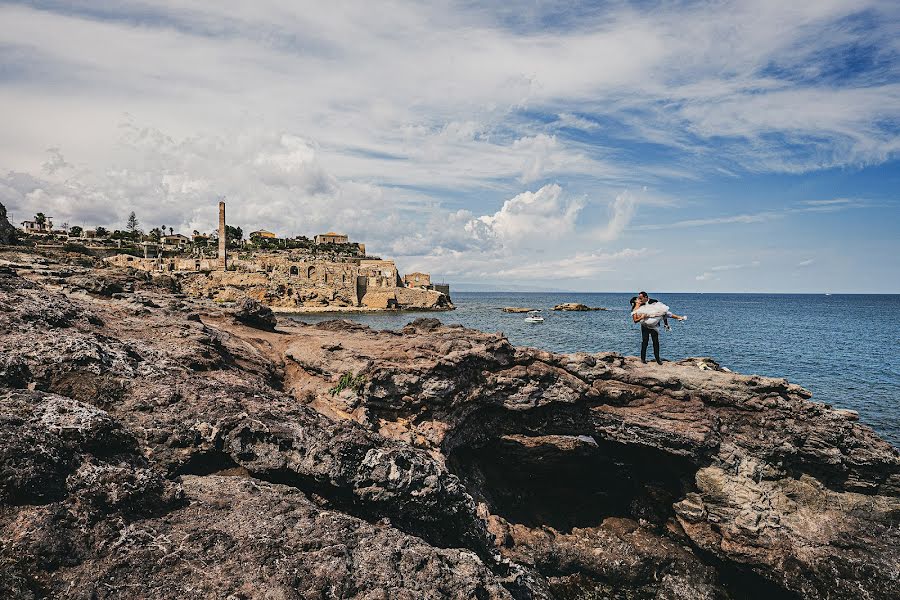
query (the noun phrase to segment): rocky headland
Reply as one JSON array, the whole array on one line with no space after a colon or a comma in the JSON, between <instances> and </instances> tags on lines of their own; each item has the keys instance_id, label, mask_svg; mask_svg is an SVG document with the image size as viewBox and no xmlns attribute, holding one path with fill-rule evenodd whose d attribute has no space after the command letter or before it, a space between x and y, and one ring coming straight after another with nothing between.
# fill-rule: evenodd
<instances>
[{"instance_id":1,"label":"rocky headland","mask_svg":"<svg viewBox=\"0 0 900 600\"><path fill-rule=\"evenodd\" d=\"M611 353L564 355L511 345L504 337L419 318L400 331L377 331L341 320L309 325L280 320L256 301L242 299L233 309L184 294L178 278L128 269L100 268L72 255L40 256L11 249L0 251L0 598L472 598L559 599L900 598L900 454L848 411L811 402L809 392L786 381L727 372L707 357L656 366Z\"/></svg>"}]
</instances>

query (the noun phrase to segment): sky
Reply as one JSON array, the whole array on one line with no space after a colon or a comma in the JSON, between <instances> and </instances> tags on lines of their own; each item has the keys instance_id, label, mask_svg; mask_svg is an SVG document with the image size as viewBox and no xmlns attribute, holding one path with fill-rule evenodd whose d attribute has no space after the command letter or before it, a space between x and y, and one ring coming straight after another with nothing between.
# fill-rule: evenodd
<instances>
[{"instance_id":1,"label":"sky","mask_svg":"<svg viewBox=\"0 0 900 600\"><path fill-rule=\"evenodd\" d=\"M186 233L215 227L218 200L224 196L230 224L294 236L336 230L366 244L369 253L396 260L401 272L424 271L456 288L615 291L900 293L900 2L876 0L641 2L370 2L69 0L0 3L0 199L17 222L44 211L58 224L122 228L132 210L146 230L163 224Z\"/></svg>"}]
</instances>

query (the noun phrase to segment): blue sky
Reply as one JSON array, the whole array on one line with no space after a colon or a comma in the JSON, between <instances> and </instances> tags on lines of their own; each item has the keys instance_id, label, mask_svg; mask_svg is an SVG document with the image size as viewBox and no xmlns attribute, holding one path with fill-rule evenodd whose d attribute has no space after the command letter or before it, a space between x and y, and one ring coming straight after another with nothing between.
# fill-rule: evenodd
<instances>
[{"instance_id":1,"label":"blue sky","mask_svg":"<svg viewBox=\"0 0 900 600\"><path fill-rule=\"evenodd\" d=\"M555 3L533 2L340 3L333 5L272 0L244 3L128 0L107 6L93 2L0 2L0 112L5 118L0 144L0 199L19 221L40 210L70 224L121 226L132 209L147 228L164 224L186 231L214 227L216 198L226 196L230 221L248 230L263 227L289 236L339 229L366 243L371 252L396 259L402 271L424 270L455 285L602 291L900 292L900 134L900 6L895 2L826 0L802 4L770 1Z\"/></svg>"}]
</instances>

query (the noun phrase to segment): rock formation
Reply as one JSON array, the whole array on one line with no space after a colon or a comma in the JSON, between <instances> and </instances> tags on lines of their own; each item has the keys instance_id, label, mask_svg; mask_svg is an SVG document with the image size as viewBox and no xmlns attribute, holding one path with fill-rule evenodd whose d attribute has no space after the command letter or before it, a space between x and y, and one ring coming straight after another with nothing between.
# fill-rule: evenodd
<instances>
[{"instance_id":1,"label":"rock formation","mask_svg":"<svg viewBox=\"0 0 900 600\"><path fill-rule=\"evenodd\" d=\"M500 310L505 313L526 313L534 311L536 309L525 307L504 307Z\"/></svg>"},{"instance_id":2,"label":"rock formation","mask_svg":"<svg viewBox=\"0 0 900 600\"><path fill-rule=\"evenodd\" d=\"M88 273L22 254L5 257L12 266L0 268L0 515L0 596L11 598L279 597L288 598L894 598L900 596L900 454L847 412L810 402L808 391L782 380L728 373L708 358L655 366L610 353L564 355L512 346L505 338L421 318L399 332L377 331L342 320L312 326L283 323L274 331L245 324L237 311L188 297L138 273L110 269ZM84 284L84 276L117 283L118 292Z\"/></svg>"},{"instance_id":3,"label":"rock formation","mask_svg":"<svg viewBox=\"0 0 900 600\"><path fill-rule=\"evenodd\" d=\"M601 307L592 307L579 303L562 303L553 307L552 310L557 311L571 311L575 312L596 311L604 311L609 309Z\"/></svg>"},{"instance_id":4,"label":"rock formation","mask_svg":"<svg viewBox=\"0 0 900 600\"><path fill-rule=\"evenodd\" d=\"M251 298L244 298L237 304L234 314L235 320L248 326L266 330L274 330L277 324L277 319L271 309Z\"/></svg>"},{"instance_id":5,"label":"rock formation","mask_svg":"<svg viewBox=\"0 0 900 600\"><path fill-rule=\"evenodd\" d=\"M9 223L5 206L0 202L0 245L11 245L15 244L17 236L17 232L14 226Z\"/></svg>"}]
</instances>

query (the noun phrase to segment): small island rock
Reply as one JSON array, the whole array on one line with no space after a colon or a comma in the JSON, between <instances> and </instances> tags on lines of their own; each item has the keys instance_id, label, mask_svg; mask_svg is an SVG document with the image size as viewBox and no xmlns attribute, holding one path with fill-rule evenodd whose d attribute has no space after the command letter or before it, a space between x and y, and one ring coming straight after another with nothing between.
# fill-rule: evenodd
<instances>
[{"instance_id":1,"label":"small island rock","mask_svg":"<svg viewBox=\"0 0 900 600\"><path fill-rule=\"evenodd\" d=\"M596 311L604 311L609 309L601 307L592 307L579 303L562 303L554 306L552 310L557 311L571 311L575 312Z\"/></svg>"}]
</instances>

